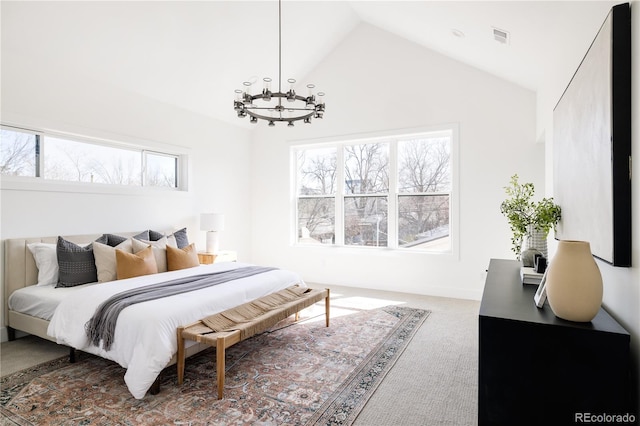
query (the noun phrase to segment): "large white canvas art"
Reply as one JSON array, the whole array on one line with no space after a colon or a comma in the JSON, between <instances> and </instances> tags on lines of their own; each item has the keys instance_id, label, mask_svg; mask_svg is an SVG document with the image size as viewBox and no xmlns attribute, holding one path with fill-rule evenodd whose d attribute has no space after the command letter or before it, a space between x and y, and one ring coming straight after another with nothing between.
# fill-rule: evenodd
<instances>
[{"instance_id":1,"label":"large white canvas art","mask_svg":"<svg viewBox=\"0 0 640 426\"><path fill-rule=\"evenodd\" d=\"M577 240L588 241L595 256L614 265L627 266L630 260L630 192L629 161L625 156L630 156L630 133L623 131L630 121L630 113L619 105L625 105L619 93L625 77L618 55L626 52L618 45L619 29L613 26L624 24L623 19L614 8L605 21L572 79L554 110L553 170L554 200L562 209L562 218L557 228L556 237L562 240ZM627 92L630 97L630 85Z\"/></svg>"}]
</instances>

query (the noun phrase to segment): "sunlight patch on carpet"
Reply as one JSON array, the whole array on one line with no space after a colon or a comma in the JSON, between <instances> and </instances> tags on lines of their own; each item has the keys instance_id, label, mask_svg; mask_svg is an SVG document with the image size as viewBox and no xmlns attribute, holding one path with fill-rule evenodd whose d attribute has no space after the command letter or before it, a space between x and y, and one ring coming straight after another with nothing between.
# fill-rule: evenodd
<instances>
[{"instance_id":1,"label":"sunlight patch on carpet","mask_svg":"<svg viewBox=\"0 0 640 426\"><path fill-rule=\"evenodd\" d=\"M378 309L387 306L395 306L407 303L406 302L398 301L386 300L378 298L355 296L350 297L331 299L332 307L362 310Z\"/></svg>"}]
</instances>

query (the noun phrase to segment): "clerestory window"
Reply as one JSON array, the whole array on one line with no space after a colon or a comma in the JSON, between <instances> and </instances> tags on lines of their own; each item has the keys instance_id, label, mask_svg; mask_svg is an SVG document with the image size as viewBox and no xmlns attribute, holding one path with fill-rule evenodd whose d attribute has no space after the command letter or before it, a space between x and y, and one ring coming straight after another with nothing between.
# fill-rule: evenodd
<instances>
[{"instance_id":1,"label":"clerestory window","mask_svg":"<svg viewBox=\"0 0 640 426\"><path fill-rule=\"evenodd\" d=\"M141 147L133 147L126 144L120 145L103 141L93 141L3 126L0 130L0 174L7 176L24 176L56 181L78 182L130 186L164 187L178 189L185 189L181 178L181 155L167 152L159 152Z\"/></svg>"}]
</instances>

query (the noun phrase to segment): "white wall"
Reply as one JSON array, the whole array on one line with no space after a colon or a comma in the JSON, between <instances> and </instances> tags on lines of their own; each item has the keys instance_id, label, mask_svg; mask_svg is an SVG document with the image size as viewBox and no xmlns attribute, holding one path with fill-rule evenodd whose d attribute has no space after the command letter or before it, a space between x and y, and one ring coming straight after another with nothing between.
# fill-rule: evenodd
<instances>
[{"instance_id":1,"label":"white wall","mask_svg":"<svg viewBox=\"0 0 640 426\"><path fill-rule=\"evenodd\" d=\"M505 196L503 189L512 174L518 173L523 180L533 182L542 190L544 183L544 146L535 141L535 97L534 93L368 25L362 23L321 64L313 74L297 81L312 82L326 93L327 110L324 120L307 125L299 124L293 129L282 126L270 128L261 123L253 136L253 260L258 263L273 264L299 271L310 282L339 284L416 293L480 299L484 282L484 272L491 257L513 257L510 251L510 234L506 220L498 209ZM456 256L324 247L295 247L290 245L290 180L289 147L292 141L314 142L321 138L336 138L354 135L441 125L455 122L459 127L459 252Z\"/></svg>"},{"instance_id":2,"label":"white wall","mask_svg":"<svg viewBox=\"0 0 640 426\"><path fill-rule=\"evenodd\" d=\"M221 236L221 247L238 250L240 260L248 260L250 249L250 169L248 159L250 155L250 140L248 131L128 92L121 91L104 83L66 77L64 73L38 73L39 68L31 66L39 59L28 56L28 51L3 51L2 66L2 124L10 123L40 130L46 129L151 146L188 154L190 167L189 192L152 191L148 193L60 192L56 190L9 190L4 180L0 194L0 239L91 233L176 229L186 226L190 240L203 250L205 246L205 234L199 228L199 212L215 211L226 214L226 230Z\"/></svg>"}]
</instances>

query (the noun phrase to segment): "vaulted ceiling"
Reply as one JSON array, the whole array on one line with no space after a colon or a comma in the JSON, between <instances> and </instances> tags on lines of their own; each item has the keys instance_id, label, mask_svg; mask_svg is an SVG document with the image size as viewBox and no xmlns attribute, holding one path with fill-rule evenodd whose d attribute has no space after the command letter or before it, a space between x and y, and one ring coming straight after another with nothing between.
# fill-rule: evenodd
<instances>
[{"instance_id":1,"label":"vaulted ceiling","mask_svg":"<svg viewBox=\"0 0 640 426\"><path fill-rule=\"evenodd\" d=\"M278 4L275 0L257 1L220 1L127 2L119 1L93 2L2 2L2 58L21 59L30 63L22 64L103 83L201 114L240 125L232 108L234 89L241 88L244 80L278 79ZM301 82L359 24L369 24L534 91L543 90L550 74L563 74L568 82L614 2L601 1L315 1L284 0L282 4L282 78L295 77ZM494 28L507 33L508 43L500 43L494 39ZM316 84L321 91L322 82Z\"/></svg>"}]
</instances>

